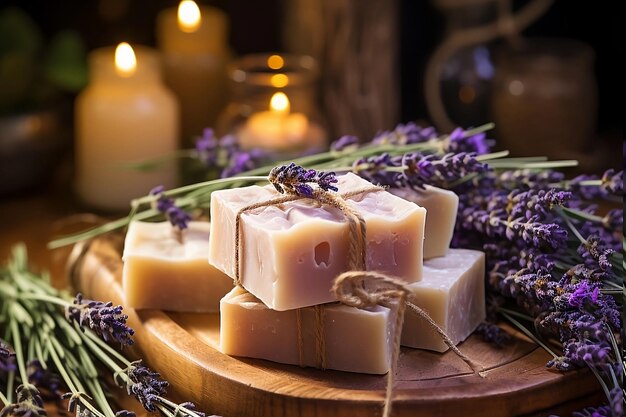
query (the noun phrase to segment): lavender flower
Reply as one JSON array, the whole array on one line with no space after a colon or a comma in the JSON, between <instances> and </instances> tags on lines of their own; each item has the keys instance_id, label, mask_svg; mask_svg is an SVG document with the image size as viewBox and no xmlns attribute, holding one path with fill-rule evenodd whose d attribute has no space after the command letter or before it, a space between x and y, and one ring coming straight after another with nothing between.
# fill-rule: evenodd
<instances>
[{"instance_id":1,"label":"lavender flower","mask_svg":"<svg viewBox=\"0 0 626 417\"><path fill-rule=\"evenodd\" d=\"M314 195L314 188L309 184L317 184L319 188L325 191L338 191L337 187L333 185L338 182L334 172L325 172L312 170L308 170L292 162L288 165L279 166L272 169L269 176L269 180L274 186L278 192L282 193L289 192L300 196L312 198Z\"/></svg>"},{"instance_id":2,"label":"lavender flower","mask_svg":"<svg viewBox=\"0 0 626 417\"><path fill-rule=\"evenodd\" d=\"M164 395L168 386L168 382L161 379L159 374L142 365L142 360L133 362L124 372L128 379L125 382L119 374L116 378L116 382L121 386L126 385L128 395L134 395L137 399L147 411L153 412L157 410L156 406L160 401L160 396Z\"/></svg>"},{"instance_id":3,"label":"lavender flower","mask_svg":"<svg viewBox=\"0 0 626 417\"><path fill-rule=\"evenodd\" d=\"M80 327L87 326L106 341L114 341L124 345L133 345L133 340L134 330L127 326L126 323L128 316L122 313L122 306L113 307L111 302L104 303L99 301L84 299L81 293L77 293L74 304L65 308L65 316L68 321L77 323Z\"/></svg>"},{"instance_id":4,"label":"lavender flower","mask_svg":"<svg viewBox=\"0 0 626 417\"><path fill-rule=\"evenodd\" d=\"M452 131L446 140L447 144L445 151L452 153L459 153L463 152L468 153L485 154L490 151L490 146L487 142L486 135L484 132L469 136L466 135L466 131L459 127Z\"/></svg>"},{"instance_id":5,"label":"lavender flower","mask_svg":"<svg viewBox=\"0 0 626 417\"><path fill-rule=\"evenodd\" d=\"M589 236L584 243L580 244L577 251L584 261L586 265L599 266L599 268L605 271L610 270L612 267L609 257L615 252L612 248L605 246L604 242L597 236Z\"/></svg>"},{"instance_id":6,"label":"lavender flower","mask_svg":"<svg viewBox=\"0 0 626 417\"><path fill-rule=\"evenodd\" d=\"M536 191L532 190L521 192L514 192L510 194L510 203L512 207L509 214L510 217L536 221L541 220L545 220L554 206L565 206L572 196L570 192L555 190L557 189L550 189L546 191L542 190Z\"/></svg>"},{"instance_id":7,"label":"lavender flower","mask_svg":"<svg viewBox=\"0 0 626 417\"><path fill-rule=\"evenodd\" d=\"M549 170L543 170L519 169L517 170L507 170L500 173L497 178L498 184L510 190L517 189L523 190L523 191L531 189L545 189L561 183L565 180L565 175L561 172Z\"/></svg>"},{"instance_id":8,"label":"lavender flower","mask_svg":"<svg viewBox=\"0 0 626 417\"><path fill-rule=\"evenodd\" d=\"M220 143L219 140L215 137L213 129L209 128L203 130L203 134L196 142L195 146L198 157L202 162L208 166L214 166L218 164L219 154L219 147Z\"/></svg>"},{"instance_id":9,"label":"lavender flower","mask_svg":"<svg viewBox=\"0 0 626 417\"><path fill-rule=\"evenodd\" d=\"M256 168L261 161L268 157L267 152L260 149L253 149L247 152L241 151L237 149L230 152L228 163L224 168L220 176L224 178L235 176L243 172Z\"/></svg>"},{"instance_id":10,"label":"lavender flower","mask_svg":"<svg viewBox=\"0 0 626 417\"><path fill-rule=\"evenodd\" d=\"M8 372L16 370L15 357L15 353L12 347L10 346L4 341L0 338L0 372Z\"/></svg>"},{"instance_id":11,"label":"lavender flower","mask_svg":"<svg viewBox=\"0 0 626 417\"><path fill-rule=\"evenodd\" d=\"M351 135L344 135L330 145L330 150L333 151L340 152L345 150L354 148L358 147L360 141L358 137Z\"/></svg>"},{"instance_id":12,"label":"lavender flower","mask_svg":"<svg viewBox=\"0 0 626 417\"><path fill-rule=\"evenodd\" d=\"M423 188L425 184L448 188L468 176L475 174L482 174L489 171L489 166L476 160L474 153L467 153L463 152L455 154L450 153L442 156L432 155L424 155L418 152L413 152L404 155L402 161L402 165L407 184L412 187Z\"/></svg>"},{"instance_id":13,"label":"lavender flower","mask_svg":"<svg viewBox=\"0 0 626 417\"><path fill-rule=\"evenodd\" d=\"M623 187L623 178L624 172L622 171L616 173L614 169L608 169L603 175L601 179L602 183L600 187L602 191L606 193L620 196L624 194Z\"/></svg>"},{"instance_id":14,"label":"lavender flower","mask_svg":"<svg viewBox=\"0 0 626 417\"><path fill-rule=\"evenodd\" d=\"M581 280L576 286L574 290L570 295L568 301L570 306L577 308L580 308L584 306L588 303L590 304L594 304L598 301L599 291L600 289L597 283L594 285L585 280Z\"/></svg>"},{"instance_id":15,"label":"lavender flower","mask_svg":"<svg viewBox=\"0 0 626 417\"><path fill-rule=\"evenodd\" d=\"M412 144L424 142L437 137L437 131L432 127L423 128L412 122L405 124L398 124L394 130L390 131L384 131L376 135L372 141L373 144L382 145L380 144L403 145Z\"/></svg>"},{"instance_id":16,"label":"lavender flower","mask_svg":"<svg viewBox=\"0 0 626 417\"><path fill-rule=\"evenodd\" d=\"M401 187L405 185L406 181L404 175L400 172L395 171L389 168L400 167L402 163L401 158L393 157L387 153L381 153L381 154L355 160L352 166L352 172L358 175L372 183L384 186L393 187Z\"/></svg>"},{"instance_id":17,"label":"lavender flower","mask_svg":"<svg viewBox=\"0 0 626 417\"><path fill-rule=\"evenodd\" d=\"M518 304L535 316L551 309L552 301L559 291L558 283L553 280L551 274L546 271L534 271L522 269L504 278L499 284L499 289L503 295L516 299Z\"/></svg>"},{"instance_id":18,"label":"lavender flower","mask_svg":"<svg viewBox=\"0 0 626 417\"><path fill-rule=\"evenodd\" d=\"M600 364L605 364L609 361L612 348L606 341L594 341L573 339L564 344L564 349L565 355L571 363L577 366L583 366L586 364L593 366Z\"/></svg>"},{"instance_id":19,"label":"lavender flower","mask_svg":"<svg viewBox=\"0 0 626 417\"><path fill-rule=\"evenodd\" d=\"M17 399L16 397L17 402L6 406L0 411L0 417L43 417L47 415L47 411L43 408L44 404L38 390L34 386L27 384L22 384L16 389Z\"/></svg>"},{"instance_id":20,"label":"lavender flower","mask_svg":"<svg viewBox=\"0 0 626 417\"><path fill-rule=\"evenodd\" d=\"M481 335L484 341L496 345L497 347L501 347L510 340L510 335L504 331L498 326L496 324L487 322L483 322L477 327L476 332L477 334Z\"/></svg>"},{"instance_id":21,"label":"lavender flower","mask_svg":"<svg viewBox=\"0 0 626 417\"><path fill-rule=\"evenodd\" d=\"M163 186L157 186L150 191L150 195L157 196L155 203L155 207L160 213L164 214L173 226L182 230L188 228L188 222L191 221L191 216L186 212L177 206L176 205L174 200L165 196Z\"/></svg>"},{"instance_id":22,"label":"lavender flower","mask_svg":"<svg viewBox=\"0 0 626 417\"><path fill-rule=\"evenodd\" d=\"M51 371L49 368L44 368L39 360L36 359L31 361L27 364L28 381L40 389L44 389L55 398L61 398L61 381L59 376Z\"/></svg>"},{"instance_id":23,"label":"lavender flower","mask_svg":"<svg viewBox=\"0 0 626 417\"><path fill-rule=\"evenodd\" d=\"M576 177L568 182L568 185L571 190L579 195L583 200L594 200L606 198L612 195L617 196L623 196L624 193L623 188L623 171L616 172L614 169L609 169L600 177L593 175L581 175ZM600 185L590 185L589 183L597 182L599 179Z\"/></svg>"},{"instance_id":24,"label":"lavender flower","mask_svg":"<svg viewBox=\"0 0 626 417\"><path fill-rule=\"evenodd\" d=\"M605 405L606 406L594 407L588 407L580 411L574 412L571 417L614 417L609 406Z\"/></svg>"}]
</instances>

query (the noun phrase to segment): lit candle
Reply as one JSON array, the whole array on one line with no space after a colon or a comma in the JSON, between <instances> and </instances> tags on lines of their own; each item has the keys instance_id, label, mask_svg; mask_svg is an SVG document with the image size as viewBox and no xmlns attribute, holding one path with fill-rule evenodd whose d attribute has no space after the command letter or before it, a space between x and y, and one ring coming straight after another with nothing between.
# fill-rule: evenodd
<instances>
[{"instance_id":1,"label":"lit candle","mask_svg":"<svg viewBox=\"0 0 626 417\"><path fill-rule=\"evenodd\" d=\"M231 53L227 45L228 21L225 13L213 7L199 7L193 0L182 0L177 8L166 9L159 14L157 21L157 39L159 47L163 54L165 82L178 97L181 107L182 146L189 147L193 145L193 137L199 135L205 127L214 125L219 113L227 101L227 85L226 66Z\"/></svg>"},{"instance_id":2,"label":"lit candle","mask_svg":"<svg viewBox=\"0 0 626 417\"><path fill-rule=\"evenodd\" d=\"M176 150L179 132L178 121L178 105L172 93L163 86L160 79L159 64L156 51L143 47L137 48L137 56L130 44L122 43L116 48L102 48L91 53L89 57L90 83L77 98L75 111L76 131L76 190L80 198L90 206L106 210L127 210L131 199L147 194L153 186L163 184L167 189L176 186L176 166L172 163L166 163L155 171L145 172L136 171L129 167L129 163L159 157Z\"/></svg>"},{"instance_id":3,"label":"lit candle","mask_svg":"<svg viewBox=\"0 0 626 417\"><path fill-rule=\"evenodd\" d=\"M269 106L269 111L256 112L246 121L245 125L238 133L240 145L244 148L259 148L276 151L296 151L320 147L326 139L318 125L310 123L308 118L302 113L290 113L290 100L284 92L277 92L272 95Z\"/></svg>"}]
</instances>

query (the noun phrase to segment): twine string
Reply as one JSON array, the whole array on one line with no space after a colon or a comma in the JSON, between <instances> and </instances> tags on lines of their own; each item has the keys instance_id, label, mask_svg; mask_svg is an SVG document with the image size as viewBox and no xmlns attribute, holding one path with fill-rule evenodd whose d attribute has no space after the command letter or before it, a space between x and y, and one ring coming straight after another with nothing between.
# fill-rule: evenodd
<instances>
[{"instance_id":1,"label":"twine string","mask_svg":"<svg viewBox=\"0 0 626 417\"><path fill-rule=\"evenodd\" d=\"M442 338L446 345L466 363L476 374L479 370L479 366L458 349L443 329L431 318L427 312L410 302L413 293L406 283L400 279L376 272L370 271L348 271L339 275L335 280L331 290L342 304L358 308L369 308L377 306L383 306L395 311L395 318L392 341L391 360L391 367L387 377L387 382L383 413L384 417L390 416L392 407L392 397L400 348L402 329L406 307L425 320Z\"/></svg>"},{"instance_id":2,"label":"twine string","mask_svg":"<svg viewBox=\"0 0 626 417\"><path fill-rule=\"evenodd\" d=\"M348 267L352 270L364 270L366 266L366 258L367 238L365 221L358 211L352 208L344 199L369 192L382 191L383 187L369 186L341 194L337 194L317 188L313 192L312 199L320 204L334 207L341 211L347 219L349 227L349 251ZM234 243L235 275L234 281L235 285L241 285L242 266L241 255L244 251L244 242L241 218L244 213L266 207L275 206L296 200L310 198L290 193L286 195L255 203L240 208L237 212L235 218L235 239ZM314 325L316 364L318 368L326 369L326 352L324 330L324 306L315 306ZM298 359L300 366L304 364L302 317L301 309L297 309L296 318L298 345Z\"/></svg>"}]
</instances>

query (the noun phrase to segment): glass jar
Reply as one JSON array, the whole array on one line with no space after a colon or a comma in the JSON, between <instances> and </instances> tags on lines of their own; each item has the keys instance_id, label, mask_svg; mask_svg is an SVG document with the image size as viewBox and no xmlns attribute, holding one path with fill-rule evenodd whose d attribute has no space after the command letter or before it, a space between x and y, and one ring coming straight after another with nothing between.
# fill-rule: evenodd
<instances>
[{"instance_id":1,"label":"glass jar","mask_svg":"<svg viewBox=\"0 0 626 417\"><path fill-rule=\"evenodd\" d=\"M509 150L513 156L531 156L540 155L552 158L574 158L586 151L591 142L595 128L597 113L597 86L593 71L593 52L587 44L567 39L537 39L527 39L518 46L510 46L498 53L492 103L492 115L497 129L498 147Z\"/></svg>"},{"instance_id":2,"label":"glass jar","mask_svg":"<svg viewBox=\"0 0 626 417\"><path fill-rule=\"evenodd\" d=\"M231 100L217 121L217 133L221 135L231 133L236 136L243 149L257 148L281 154L295 155L323 150L327 144L327 133L317 105L315 88L318 77L318 67L316 62L311 56L299 55L254 54L244 56L232 63L228 71L231 85Z\"/></svg>"}]
</instances>

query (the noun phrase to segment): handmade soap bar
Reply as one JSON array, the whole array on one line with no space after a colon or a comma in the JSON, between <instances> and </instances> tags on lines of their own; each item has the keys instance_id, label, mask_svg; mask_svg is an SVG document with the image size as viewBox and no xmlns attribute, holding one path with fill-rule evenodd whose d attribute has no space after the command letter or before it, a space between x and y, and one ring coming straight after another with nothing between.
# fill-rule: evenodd
<instances>
[{"instance_id":1,"label":"handmade soap bar","mask_svg":"<svg viewBox=\"0 0 626 417\"><path fill-rule=\"evenodd\" d=\"M300 199L277 206L265 207L245 212L241 217L240 281L243 286L273 310L286 310L335 301L330 292L333 279L349 268L349 240L356 238L349 235L349 226L345 215L338 209L310 199ZM380 189L346 198L347 203L361 214L367 226L366 268L396 276L409 282L421 280L423 233L426 210ZM254 202L266 201L280 196L272 185L263 187L255 186L213 192L211 200L211 231L209 261L231 277L235 277L235 217L240 209ZM370 183L353 174L338 177L339 194L374 187Z\"/></svg>"},{"instance_id":2,"label":"handmade soap bar","mask_svg":"<svg viewBox=\"0 0 626 417\"><path fill-rule=\"evenodd\" d=\"M450 249L446 256L429 260L424 263L423 280L410 285L414 292L413 303L425 310L431 317L448 335L455 345L465 340L485 318L484 274L485 270L484 252L462 249ZM407 310L403 327L401 345L443 352L449 348L437 333L421 318Z\"/></svg>"},{"instance_id":3,"label":"handmade soap bar","mask_svg":"<svg viewBox=\"0 0 626 417\"><path fill-rule=\"evenodd\" d=\"M326 368L360 373L383 374L389 370L391 357L389 343L393 328L393 320L389 309L377 306L371 309L359 309L336 303L332 303L319 306L323 319L319 321L323 344L316 337L316 307L308 307L297 310L279 311L269 309L258 299L241 287L236 287L220 301L220 350L227 355L249 357L269 360L281 363L315 367L320 367L320 355L325 355ZM298 329L298 314L300 314L300 339ZM319 354L315 349L320 348Z\"/></svg>"},{"instance_id":4,"label":"handmade soap bar","mask_svg":"<svg viewBox=\"0 0 626 417\"><path fill-rule=\"evenodd\" d=\"M125 306L137 309L151 308L183 312L219 312L219 301L233 286L232 279L207 263L209 234L210 226L208 222L190 222L189 227L181 232L176 231L169 222L156 223L132 222L129 227L126 238L123 256L123 287L125 299Z\"/></svg>"},{"instance_id":5,"label":"handmade soap bar","mask_svg":"<svg viewBox=\"0 0 626 417\"><path fill-rule=\"evenodd\" d=\"M454 192L427 185L425 190L416 190L409 188L393 188L388 190L393 194L427 209L424 237L424 251L423 255L425 260L445 255L449 247L453 234L457 214L458 202L458 197Z\"/></svg>"}]
</instances>

